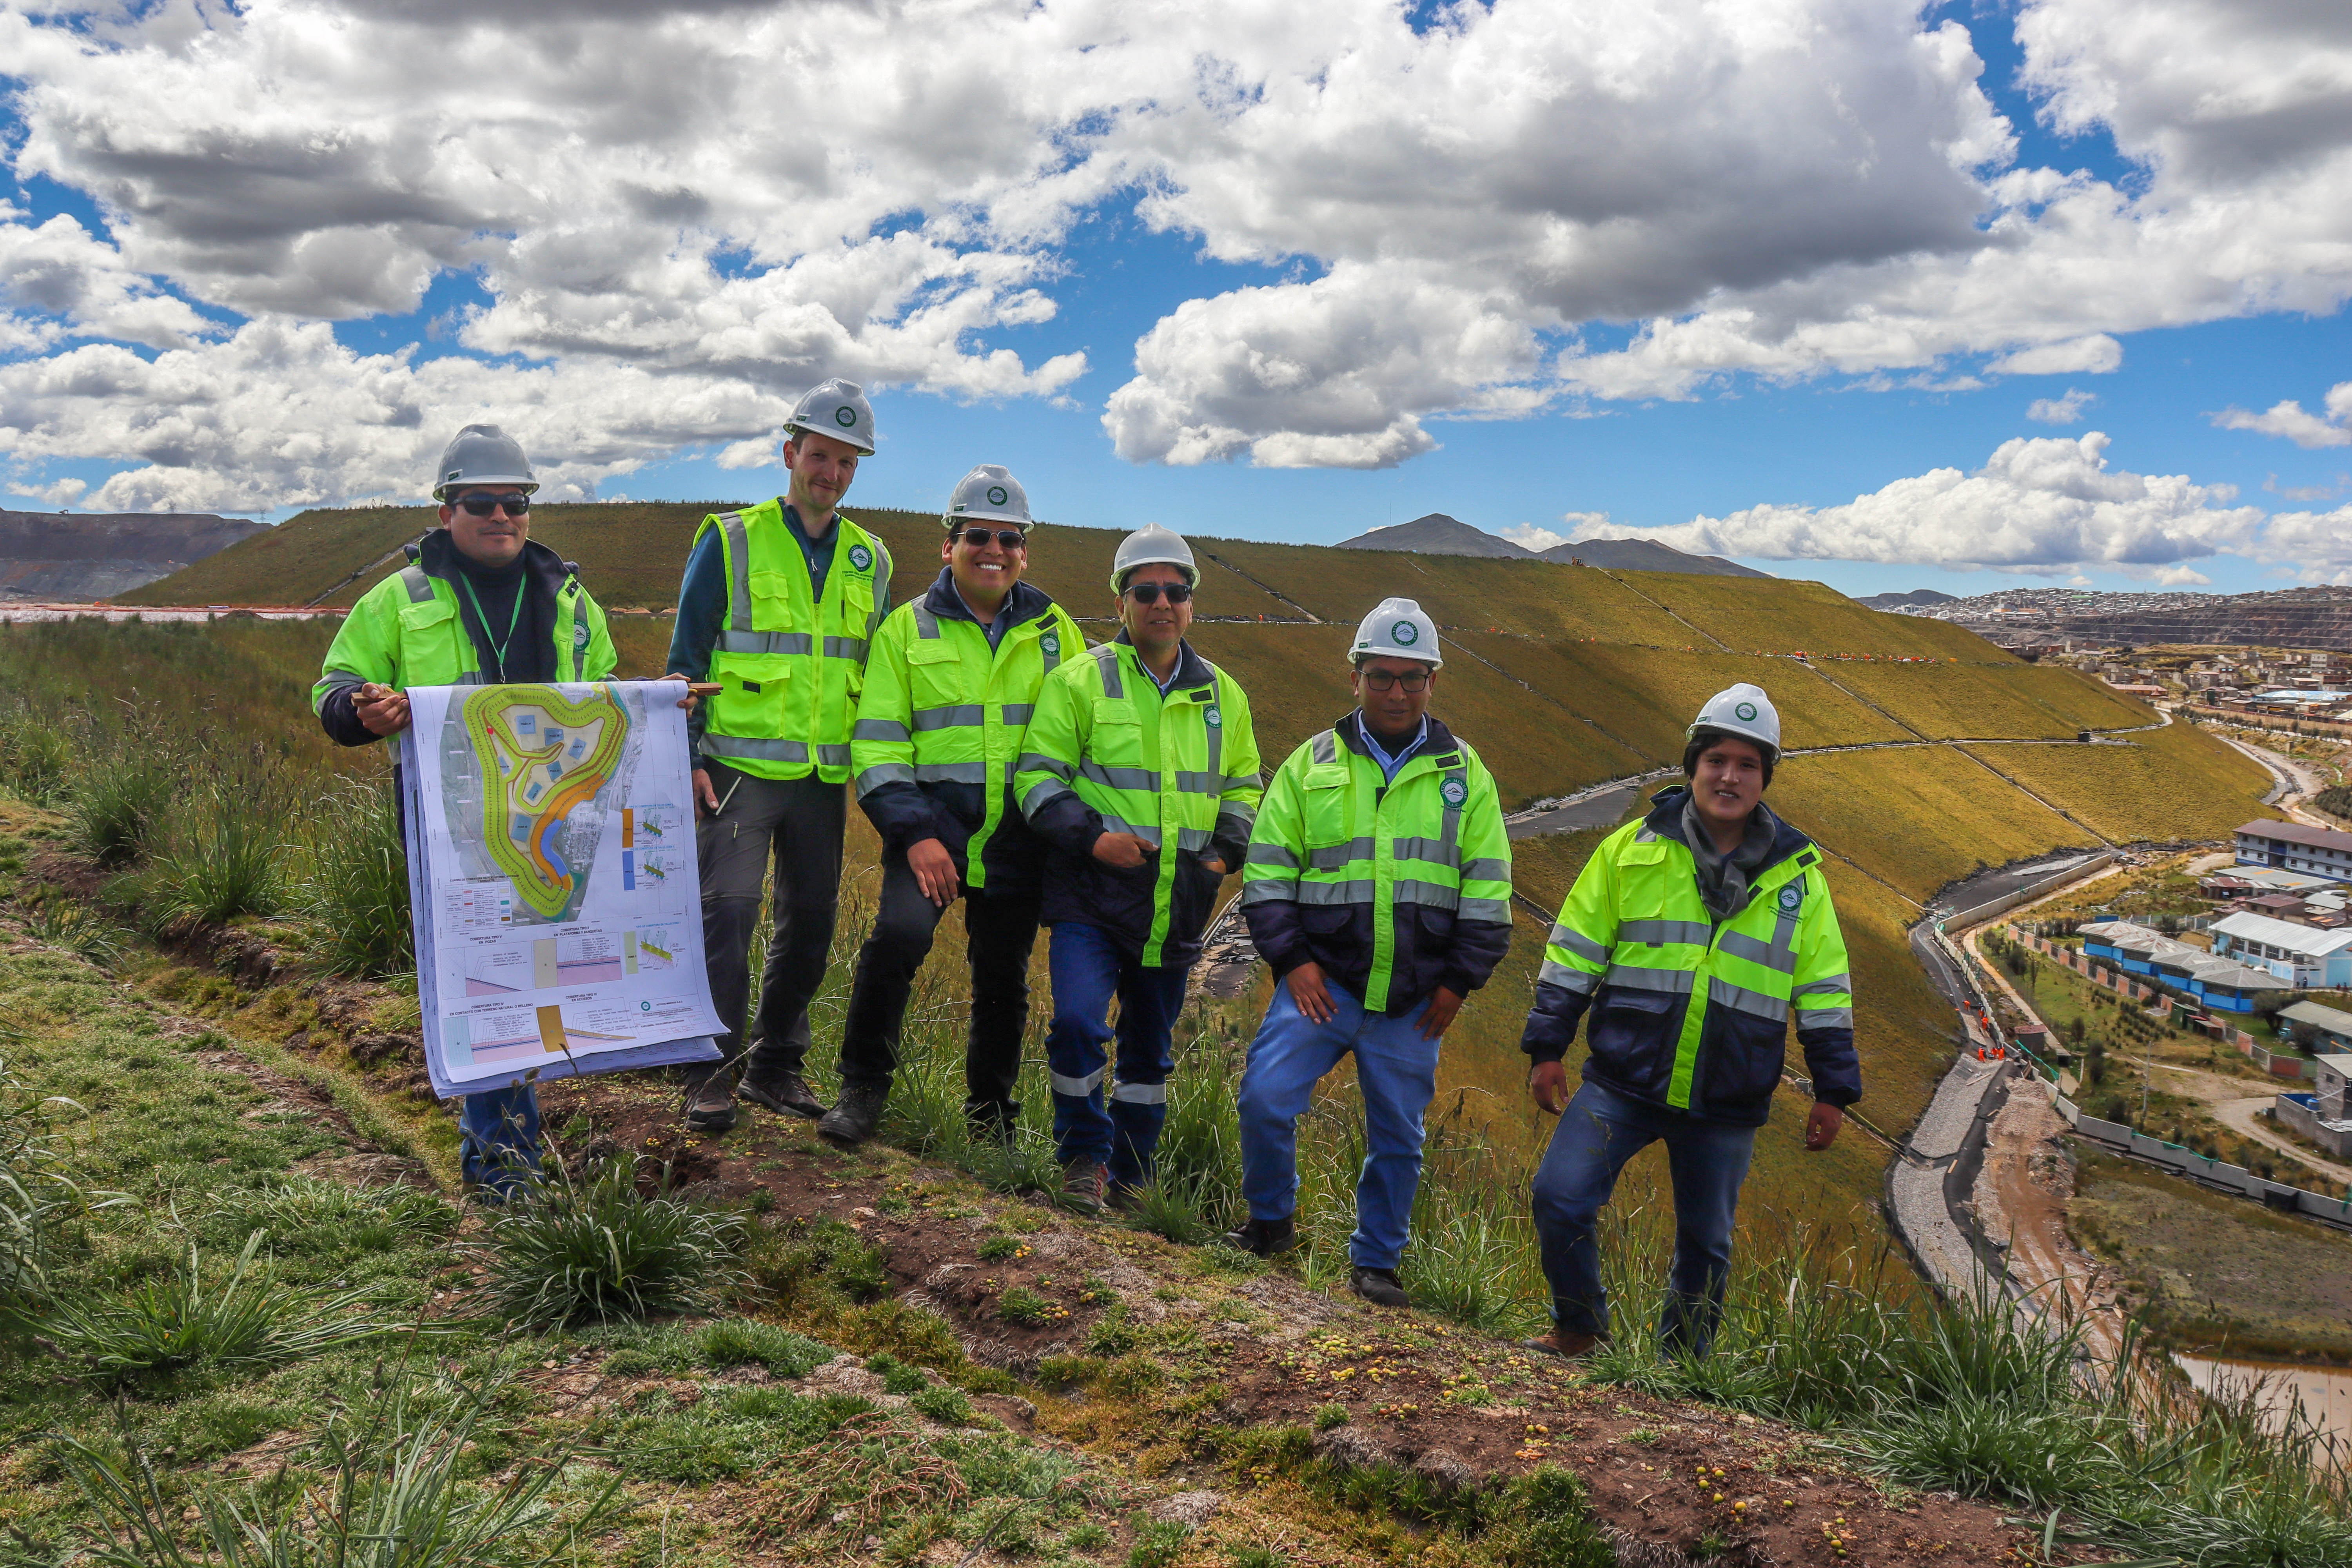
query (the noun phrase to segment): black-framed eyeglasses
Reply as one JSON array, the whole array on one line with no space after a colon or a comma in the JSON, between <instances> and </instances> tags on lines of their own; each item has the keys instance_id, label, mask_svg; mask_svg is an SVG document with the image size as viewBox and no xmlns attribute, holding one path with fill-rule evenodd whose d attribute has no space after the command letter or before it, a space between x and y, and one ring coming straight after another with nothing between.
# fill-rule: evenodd
<instances>
[{"instance_id":1,"label":"black-framed eyeglasses","mask_svg":"<svg viewBox=\"0 0 2352 1568\"><path fill-rule=\"evenodd\" d=\"M1402 674L1385 669L1367 668L1359 672L1370 689L1384 693L1398 688L1410 694L1417 694L1426 689L1430 680L1430 671L1423 670Z\"/></svg>"},{"instance_id":2,"label":"black-framed eyeglasses","mask_svg":"<svg viewBox=\"0 0 2352 1568\"><path fill-rule=\"evenodd\" d=\"M1138 604L1148 606L1158 603L1163 594L1171 605L1181 605L1188 602L1194 596L1192 585L1181 583L1171 584L1142 583L1130 585L1126 591Z\"/></svg>"},{"instance_id":3,"label":"black-framed eyeglasses","mask_svg":"<svg viewBox=\"0 0 2352 1568\"><path fill-rule=\"evenodd\" d=\"M1008 551L1025 547L1025 534L1016 529L994 530L993 537L1000 547ZM976 548L984 545L991 536L991 530L977 526L966 526L952 537Z\"/></svg>"},{"instance_id":4,"label":"black-framed eyeglasses","mask_svg":"<svg viewBox=\"0 0 2352 1568\"><path fill-rule=\"evenodd\" d=\"M512 517L527 516L530 506L529 496L520 491L499 495L468 494L451 503L476 518L487 518L501 507Z\"/></svg>"}]
</instances>

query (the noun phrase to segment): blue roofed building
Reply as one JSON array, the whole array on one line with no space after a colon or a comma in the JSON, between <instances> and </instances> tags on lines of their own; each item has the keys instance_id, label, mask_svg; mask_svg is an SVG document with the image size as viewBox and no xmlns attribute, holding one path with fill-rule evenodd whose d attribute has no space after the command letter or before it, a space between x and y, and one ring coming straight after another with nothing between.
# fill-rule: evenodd
<instances>
[{"instance_id":1,"label":"blue roofed building","mask_svg":"<svg viewBox=\"0 0 2352 1568\"><path fill-rule=\"evenodd\" d=\"M2274 999L2296 987L2269 971L2212 953L2129 921L2104 921L2079 927L2085 954L2187 996L2207 1007L2237 1015L2252 1014L2264 997Z\"/></svg>"}]
</instances>

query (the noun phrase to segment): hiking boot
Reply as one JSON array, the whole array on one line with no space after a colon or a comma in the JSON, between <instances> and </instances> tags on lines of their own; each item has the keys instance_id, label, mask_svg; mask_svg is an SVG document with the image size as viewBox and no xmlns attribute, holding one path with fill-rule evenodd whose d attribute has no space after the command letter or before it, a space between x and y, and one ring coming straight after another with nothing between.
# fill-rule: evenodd
<instances>
[{"instance_id":1,"label":"hiking boot","mask_svg":"<svg viewBox=\"0 0 2352 1568\"><path fill-rule=\"evenodd\" d=\"M816 1127L819 1135L842 1147L854 1147L871 1137L888 1101L889 1085L845 1085L835 1106L823 1115Z\"/></svg>"},{"instance_id":2,"label":"hiking boot","mask_svg":"<svg viewBox=\"0 0 2352 1568\"><path fill-rule=\"evenodd\" d=\"M814 1121L825 1116L828 1109L817 1099L800 1072L789 1071L768 1076L746 1075L736 1090L739 1095L774 1112Z\"/></svg>"},{"instance_id":3,"label":"hiking boot","mask_svg":"<svg viewBox=\"0 0 2352 1568\"><path fill-rule=\"evenodd\" d=\"M1019 1107L1018 1102L990 1102L980 1104L967 1103L964 1110L968 1131L974 1144L1009 1150L1015 1142Z\"/></svg>"},{"instance_id":4,"label":"hiking boot","mask_svg":"<svg viewBox=\"0 0 2352 1568\"><path fill-rule=\"evenodd\" d=\"M1271 1258L1293 1249L1298 1245L1295 1228L1295 1215L1287 1215L1276 1220L1248 1219L1239 1229L1225 1234L1222 1239L1226 1247L1262 1258Z\"/></svg>"},{"instance_id":5,"label":"hiking boot","mask_svg":"<svg viewBox=\"0 0 2352 1568\"><path fill-rule=\"evenodd\" d=\"M1410 1300L1393 1269L1360 1267L1351 1268L1349 1285L1354 1293L1377 1305L1399 1309L1409 1307Z\"/></svg>"},{"instance_id":6,"label":"hiking boot","mask_svg":"<svg viewBox=\"0 0 2352 1568\"><path fill-rule=\"evenodd\" d=\"M1106 1166L1093 1161L1081 1159L1066 1165L1062 1194L1065 1203L1085 1213L1098 1215L1105 1205L1108 1173Z\"/></svg>"},{"instance_id":7,"label":"hiking boot","mask_svg":"<svg viewBox=\"0 0 2352 1568\"><path fill-rule=\"evenodd\" d=\"M1606 1333L1586 1333L1558 1328L1550 1334L1521 1341L1520 1348L1569 1360L1580 1359L1607 1341Z\"/></svg>"},{"instance_id":8,"label":"hiking boot","mask_svg":"<svg viewBox=\"0 0 2352 1568\"><path fill-rule=\"evenodd\" d=\"M709 1134L723 1133L732 1129L737 1123L737 1109L723 1078L714 1077L703 1082L687 1087L683 1098L684 1122L688 1131Z\"/></svg>"}]
</instances>

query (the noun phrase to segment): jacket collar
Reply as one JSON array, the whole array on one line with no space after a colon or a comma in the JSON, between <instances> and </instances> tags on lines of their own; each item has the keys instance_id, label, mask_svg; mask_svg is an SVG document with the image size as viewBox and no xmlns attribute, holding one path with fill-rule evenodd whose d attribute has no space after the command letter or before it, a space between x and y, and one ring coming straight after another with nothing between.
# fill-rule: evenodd
<instances>
[{"instance_id":1,"label":"jacket collar","mask_svg":"<svg viewBox=\"0 0 2352 1568\"><path fill-rule=\"evenodd\" d=\"M1414 754L1414 759L1424 757L1451 761L1450 754L1459 752L1458 742L1443 721L1433 713L1425 716L1427 730L1425 740ZM1342 743L1352 752L1370 758L1363 736L1361 709L1351 710L1332 727Z\"/></svg>"},{"instance_id":2,"label":"jacket collar","mask_svg":"<svg viewBox=\"0 0 2352 1568\"><path fill-rule=\"evenodd\" d=\"M420 565L428 576L454 582L460 574L459 557L448 530L442 526L430 531L404 548L409 559ZM577 567L538 542L526 540L520 558L525 578L551 595L560 592L568 579L576 574Z\"/></svg>"},{"instance_id":3,"label":"jacket collar","mask_svg":"<svg viewBox=\"0 0 2352 1568\"><path fill-rule=\"evenodd\" d=\"M1674 784L1654 796L1643 825L1656 837L1669 839L1689 849L1683 827L1683 811L1690 794L1688 784ZM1759 803L1774 829L1774 837L1768 856L1751 877L1751 885L1760 880L1764 873L1804 850L1813 843L1808 836L1772 813L1769 805Z\"/></svg>"},{"instance_id":4,"label":"jacket collar","mask_svg":"<svg viewBox=\"0 0 2352 1568\"><path fill-rule=\"evenodd\" d=\"M954 584L950 568L943 567L925 595L924 606L937 618L961 620L978 624ZM1055 602L1046 593L1025 582L1016 582L1008 596L1008 626L1036 619L1052 609Z\"/></svg>"},{"instance_id":5,"label":"jacket collar","mask_svg":"<svg viewBox=\"0 0 2352 1568\"><path fill-rule=\"evenodd\" d=\"M1197 654L1188 640L1181 641L1178 667L1174 679L1170 685L1171 691L1211 685L1215 680L1215 673L1212 667ZM1123 626L1112 638L1113 643L1132 649L1134 645ZM1139 656L1135 656L1137 664L1140 667Z\"/></svg>"}]
</instances>

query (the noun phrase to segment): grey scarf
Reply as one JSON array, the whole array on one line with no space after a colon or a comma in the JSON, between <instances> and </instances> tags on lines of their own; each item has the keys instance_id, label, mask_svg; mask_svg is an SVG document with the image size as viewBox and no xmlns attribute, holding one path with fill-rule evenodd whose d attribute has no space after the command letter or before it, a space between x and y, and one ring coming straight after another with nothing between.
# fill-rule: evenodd
<instances>
[{"instance_id":1,"label":"grey scarf","mask_svg":"<svg viewBox=\"0 0 2352 1568\"><path fill-rule=\"evenodd\" d=\"M1697 888L1701 900L1717 923L1731 918L1743 910L1750 898L1750 879L1766 859L1776 836L1771 814L1759 804L1748 819L1742 844L1728 857L1719 855L1694 799L1686 799L1682 820L1685 839L1696 861Z\"/></svg>"}]
</instances>

